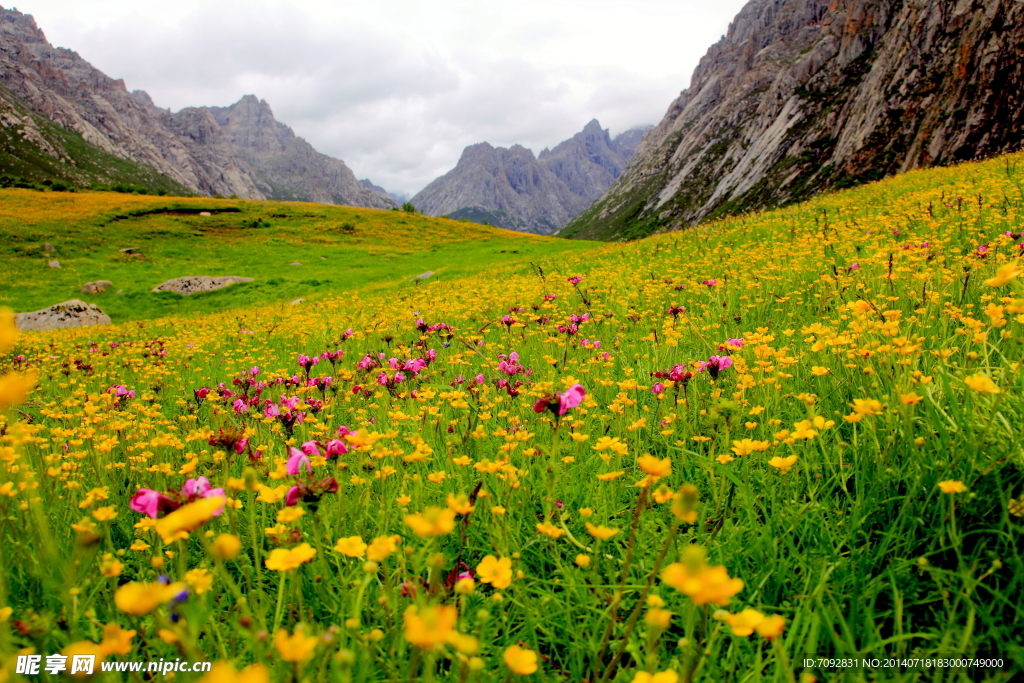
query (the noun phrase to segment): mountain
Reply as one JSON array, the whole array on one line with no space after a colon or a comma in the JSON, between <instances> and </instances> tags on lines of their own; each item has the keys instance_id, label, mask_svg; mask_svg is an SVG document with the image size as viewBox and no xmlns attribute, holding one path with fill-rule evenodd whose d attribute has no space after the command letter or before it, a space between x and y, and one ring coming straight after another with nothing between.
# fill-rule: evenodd
<instances>
[{"instance_id":1,"label":"mountain","mask_svg":"<svg viewBox=\"0 0 1024 683\"><path fill-rule=\"evenodd\" d=\"M554 232L587 207L623 172L644 129L634 129L612 139L597 120L591 120L580 133L535 157L532 151L519 145L510 148L494 147L485 142L466 147L456 167L434 181L411 199L412 204L425 214L473 221L516 230L545 234Z\"/></svg>"},{"instance_id":2,"label":"mountain","mask_svg":"<svg viewBox=\"0 0 1024 683\"><path fill-rule=\"evenodd\" d=\"M126 164L140 174L157 174L155 182L205 195L234 195L250 199L281 198L386 208L395 204L362 187L342 161L321 154L275 119L267 104L249 95L230 107L190 107L175 113L158 108L144 91L129 92L123 82L106 76L70 49L52 47L31 16L0 7L0 113L6 114L0 126L20 138L35 143L6 149L7 158L0 156L0 164L41 173L40 159L60 177L85 185L92 175L72 170L83 162L101 168L106 160L111 170Z\"/></svg>"},{"instance_id":3,"label":"mountain","mask_svg":"<svg viewBox=\"0 0 1024 683\"><path fill-rule=\"evenodd\" d=\"M908 2L904 0L751 0L738 14L726 34L701 60L688 87L670 106L663 120L645 135L627 169L596 203L559 232L564 236L604 239L636 238L657 231L681 228L710 218L796 202L826 188L842 188L916 168L949 164L1021 149L1024 120L1024 4L1010 0L959 0L955 2Z\"/></svg>"},{"instance_id":4,"label":"mountain","mask_svg":"<svg viewBox=\"0 0 1024 683\"><path fill-rule=\"evenodd\" d=\"M360 179L360 184L369 189L400 204L407 201L409 199L409 195L405 194L399 194L393 193L367 179Z\"/></svg>"}]
</instances>

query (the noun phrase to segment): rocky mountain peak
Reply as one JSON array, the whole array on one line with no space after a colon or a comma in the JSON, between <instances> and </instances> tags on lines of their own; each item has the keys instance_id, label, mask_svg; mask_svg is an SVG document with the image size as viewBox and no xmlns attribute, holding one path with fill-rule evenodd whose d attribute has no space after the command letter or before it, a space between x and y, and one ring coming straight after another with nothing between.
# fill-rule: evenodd
<instances>
[{"instance_id":1,"label":"rocky mountain peak","mask_svg":"<svg viewBox=\"0 0 1024 683\"><path fill-rule=\"evenodd\" d=\"M123 81L109 78L71 50L51 46L31 16L0 7L0 109L28 110L62 128L79 133L85 141L108 153L146 165L198 193L232 195L255 199L272 198L388 208L396 203L360 185L343 161L320 154L285 125L276 120L268 102L250 94L228 107L189 107L175 113L157 108L147 93L139 90L129 93Z\"/></svg>"},{"instance_id":2,"label":"rocky mountain peak","mask_svg":"<svg viewBox=\"0 0 1024 683\"><path fill-rule=\"evenodd\" d=\"M485 142L466 146L455 169L431 183L410 201L428 215L448 215L507 228L548 234L563 225L603 192L623 170L635 146L620 147L595 118L571 138L535 156L532 151L518 144L505 148L493 146Z\"/></svg>"},{"instance_id":3,"label":"rocky mountain peak","mask_svg":"<svg viewBox=\"0 0 1024 683\"><path fill-rule=\"evenodd\" d=\"M645 134L627 170L593 207L562 234L609 238L642 236L656 230L680 228L708 218L797 202L823 189L845 187L902 171L1021 149L1024 126L1024 3L1007 0L969 0L909 3L904 0L751 0L737 15L725 36L708 50L693 73L689 87L670 105L661 123Z\"/></svg>"}]
</instances>

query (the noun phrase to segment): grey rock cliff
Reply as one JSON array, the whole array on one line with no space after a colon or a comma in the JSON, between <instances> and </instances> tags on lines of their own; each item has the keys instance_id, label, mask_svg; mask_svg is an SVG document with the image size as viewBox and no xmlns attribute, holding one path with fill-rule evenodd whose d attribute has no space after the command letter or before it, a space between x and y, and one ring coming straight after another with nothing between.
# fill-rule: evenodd
<instances>
[{"instance_id":1,"label":"grey rock cliff","mask_svg":"<svg viewBox=\"0 0 1024 683\"><path fill-rule=\"evenodd\" d=\"M70 49L52 47L31 16L0 7L0 114L13 109L12 97L35 113L65 129L79 133L85 141L110 154L147 165L196 192L207 195L222 194L254 199L281 198L384 208L394 205L361 188L344 162L319 153L273 117L268 106L250 95L227 108L190 107L174 113L156 107L145 91L128 92L123 81L106 76ZM67 155L50 142L50 150L39 147L52 157Z\"/></svg>"},{"instance_id":2,"label":"grey rock cliff","mask_svg":"<svg viewBox=\"0 0 1024 683\"><path fill-rule=\"evenodd\" d=\"M662 121L645 135L627 170L600 200L561 232L566 235L605 238L637 237L659 230L680 228L708 218L799 201L824 188L839 188L916 168L987 156L1021 148L1024 120L1024 4L1010 0L958 0L946 2L911 2L904 0L751 0L739 13L726 34L701 60L688 87L670 106Z\"/></svg>"},{"instance_id":3,"label":"grey rock cliff","mask_svg":"<svg viewBox=\"0 0 1024 683\"><path fill-rule=\"evenodd\" d=\"M635 146L636 132L630 131L614 139L593 119L580 133L535 157L532 151L515 144L510 148L494 147L485 142L467 147L455 168L432 182L411 200L417 209L429 215L445 215L517 230L546 234L556 231L595 200L622 173Z\"/></svg>"}]
</instances>

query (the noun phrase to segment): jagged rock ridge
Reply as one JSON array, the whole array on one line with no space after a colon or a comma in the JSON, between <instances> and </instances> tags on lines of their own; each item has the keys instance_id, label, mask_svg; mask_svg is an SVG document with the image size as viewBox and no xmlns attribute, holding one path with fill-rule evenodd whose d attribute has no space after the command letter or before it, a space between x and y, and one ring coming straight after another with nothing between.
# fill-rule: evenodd
<instances>
[{"instance_id":1,"label":"jagged rock ridge","mask_svg":"<svg viewBox=\"0 0 1024 683\"><path fill-rule=\"evenodd\" d=\"M622 173L644 129L634 129L612 139L596 120L591 120L580 133L535 157L532 151L519 145L508 148L494 147L485 142L466 147L456 167L432 182L411 200L418 210L428 214L489 223L506 228L543 234L554 232L589 205Z\"/></svg>"},{"instance_id":2,"label":"jagged rock ridge","mask_svg":"<svg viewBox=\"0 0 1024 683\"><path fill-rule=\"evenodd\" d=\"M23 107L66 130L77 132L86 142L111 155L145 164L180 184L204 195L234 195L250 199L280 198L384 208L395 204L360 185L343 161L322 155L273 117L268 105L249 95L230 107L190 107L175 113L157 108L145 91L128 92L123 81L108 77L71 50L52 47L31 16L0 7L0 110L15 111ZM59 159L63 150L53 148L51 156Z\"/></svg>"},{"instance_id":3,"label":"jagged rock ridge","mask_svg":"<svg viewBox=\"0 0 1024 683\"><path fill-rule=\"evenodd\" d=\"M966 0L910 3L903 0L752 0L738 14L725 37L709 49L692 76L690 87L671 104L663 120L645 136L627 169L598 202L561 231L562 235L606 239L639 237L657 230L680 228L708 218L799 201L824 188L840 188L916 168L993 155L1022 148L1024 105L1024 4L1010 0Z\"/></svg>"}]
</instances>

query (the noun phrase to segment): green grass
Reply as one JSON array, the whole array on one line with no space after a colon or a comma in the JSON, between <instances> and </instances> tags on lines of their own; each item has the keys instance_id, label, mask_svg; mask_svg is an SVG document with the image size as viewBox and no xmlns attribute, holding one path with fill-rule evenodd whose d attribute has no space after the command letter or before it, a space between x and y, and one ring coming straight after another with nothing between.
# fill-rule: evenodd
<instances>
[{"instance_id":1,"label":"green grass","mask_svg":"<svg viewBox=\"0 0 1024 683\"><path fill-rule=\"evenodd\" d=\"M113 193L41 193L13 189L0 191L0 256L5 266L0 276L0 305L19 311L35 310L75 297L98 305L116 321L150 318L165 315L216 311L304 298L312 301L329 293L377 287L416 287L408 281L422 273L433 270L435 279L450 280L512 263L522 263L590 249L596 245L533 236L467 223L407 213L299 203L125 196ZM185 297L169 293L151 293L151 289L165 280L188 275L235 275L254 278L253 282ZM81 294L81 285L92 280L111 280L115 287L100 295ZM121 254L120 248L137 248L142 257ZM61 269L48 268L49 259L60 260ZM194 213L206 208L215 214L205 218ZM44 252L44 243L54 244L56 252ZM175 207L193 212L174 214Z\"/></svg>"}]
</instances>

